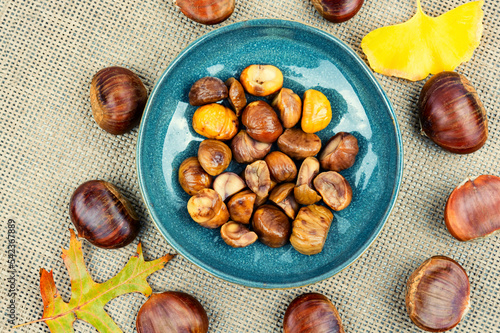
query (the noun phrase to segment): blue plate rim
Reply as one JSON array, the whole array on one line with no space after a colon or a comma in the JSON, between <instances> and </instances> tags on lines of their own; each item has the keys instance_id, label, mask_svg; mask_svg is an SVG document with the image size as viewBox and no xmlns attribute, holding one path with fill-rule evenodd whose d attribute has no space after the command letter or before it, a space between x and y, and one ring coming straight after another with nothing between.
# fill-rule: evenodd
<instances>
[{"instance_id":1,"label":"blue plate rim","mask_svg":"<svg viewBox=\"0 0 500 333\"><path fill-rule=\"evenodd\" d=\"M397 118L391 103L387 95L371 70L352 48L338 38L322 30L304 23L280 19L256 19L238 22L210 31L189 44L175 57L157 81L150 94L141 119L136 147L136 168L140 191L143 200L156 228L172 247L180 254L189 261L210 274L229 282L252 288L269 289L286 289L302 287L322 281L339 273L357 261L371 246L380 234L387 222L398 198L403 173L404 151L400 129ZM142 139L145 134L144 125L149 115L151 102L161 84L180 60L197 45L210 38L214 38L227 32L249 27L267 27L291 28L302 29L312 33L317 34L336 43L350 56L357 62L375 86L386 106L392 119L396 134L397 148L397 168L396 179L390 202L382 218L381 222L371 236L359 250L354 253L341 265L315 277L292 283L265 283L252 281L236 277L214 268L195 257L183 251L183 247L174 240L166 230L159 225L158 218L147 194L143 173L140 166L142 159L141 151Z\"/></svg>"}]
</instances>

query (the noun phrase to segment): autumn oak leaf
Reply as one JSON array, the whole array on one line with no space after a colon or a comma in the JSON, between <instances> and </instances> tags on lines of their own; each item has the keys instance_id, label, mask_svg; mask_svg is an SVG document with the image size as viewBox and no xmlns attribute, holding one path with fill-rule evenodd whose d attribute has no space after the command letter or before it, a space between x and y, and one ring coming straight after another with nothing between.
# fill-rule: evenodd
<instances>
[{"instance_id":1,"label":"autumn oak leaf","mask_svg":"<svg viewBox=\"0 0 500 333\"><path fill-rule=\"evenodd\" d=\"M141 244L138 244L137 255L132 256L123 269L114 277L103 283L97 283L93 281L85 266L81 243L77 238L73 230L70 230L71 234L70 245L68 249L63 249L62 257L70 275L72 297L69 303L64 302L56 288L52 273L41 268L40 275L40 284L41 294L44 306L43 318L34 322L44 321L49 327L51 332L74 332L73 325L77 318L92 324L100 333L118 333L123 332L103 308L109 301L118 296L138 291L147 297L151 295L152 290L146 279L151 274L161 269L174 255L168 254L158 259L146 262L144 259Z\"/></svg>"}]
</instances>

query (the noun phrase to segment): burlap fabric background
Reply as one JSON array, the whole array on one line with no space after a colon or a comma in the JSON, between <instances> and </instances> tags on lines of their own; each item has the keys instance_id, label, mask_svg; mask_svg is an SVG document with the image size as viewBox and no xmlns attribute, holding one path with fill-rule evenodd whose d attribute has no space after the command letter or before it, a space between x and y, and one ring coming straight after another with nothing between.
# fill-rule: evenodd
<instances>
[{"instance_id":1,"label":"burlap fabric background","mask_svg":"<svg viewBox=\"0 0 500 333\"><path fill-rule=\"evenodd\" d=\"M69 278L61 259L61 247L68 247L70 222L68 211L69 196L79 184L90 179L103 179L116 184L133 203L141 217L143 226L139 239L143 242L146 259L151 260L173 250L156 230L141 199L135 168L135 151L137 128L127 135L113 136L98 128L92 118L89 100L89 85L93 74L103 67L117 65L130 68L141 77L149 91L173 58L193 40L216 28L199 25L185 18L170 0L36 0L1 0L0 5L0 220L1 227L0 274L1 332L10 331L7 321L7 306L12 298L7 296L7 218L15 219L17 245L16 306L17 324L38 319L42 314L42 303L39 291L39 268L53 269L58 289L67 301L70 297ZM497 153L500 148L499 86L500 12L497 1L487 1L484 6L485 13L483 38L471 61L457 68L474 84L488 111L490 138L481 151L465 156L451 155L420 136L415 105L423 82L414 83L377 75L393 104L401 127L405 152L405 171L400 195L394 210L379 238L359 260L340 274L311 286L289 290L257 290L227 283L210 275L178 256L148 280L155 291L178 290L188 292L200 300L210 316L210 332L281 332L285 308L293 298L305 292L317 291L326 295L336 304L348 332L415 332L420 331L408 320L404 304L404 289L409 274L423 261L433 255L447 255L459 261L469 273L472 289L472 310L454 332L498 332L500 328L500 281L499 238L495 237L482 242L466 244L455 241L446 230L443 220L443 208L450 191L467 176L483 174L500 175ZM415 11L414 0L367 0L359 14L347 23L336 25L321 19L308 0L238 0L235 12L223 25L255 18L278 18L294 20L315 26L341 38L363 57L360 47L361 38L375 28L407 20ZM121 250L105 251L83 243L88 267L96 281L102 282L115 275L135 252L138 240ZM135 332L135 317L145 298L137 293L112 300L105 308L125 332ZM441 14L461 4L462 0L428 1L423 2L424 9L431 15ZM49 332L45 324L39 323L16 330L20 332ZM96 332L90 325L78 320L75 325L76 332Z\"/></svg>"}]
</instances>

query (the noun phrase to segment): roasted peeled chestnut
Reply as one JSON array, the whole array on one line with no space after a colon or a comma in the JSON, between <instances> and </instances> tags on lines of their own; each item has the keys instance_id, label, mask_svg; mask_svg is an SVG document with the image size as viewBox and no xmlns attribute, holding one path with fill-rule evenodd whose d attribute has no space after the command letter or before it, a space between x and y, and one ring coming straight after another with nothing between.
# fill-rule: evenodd
<instances>
[{"instance_id":1,"label":"roasted peeled chestnut","mask_svg":"<svg viewBox=\"0 0 500 333\"><path fill-rule=\"evenodd\" d=\"M295 163L287 155L279 151L275 151L266 156L265 161L269 169L270 173L272 177L277 183L294 181L297 175L297 169Z\"/></svg>"},{"instance_id":2,"label":"roasted peeled chestnut","mask_svg":"<svg viewBox=\"0 0 500 333\"><path fill-rule=\"evenodd\" d=\"M280 118L282 123L285 128L291 128L297 124L300 120L301 115L302 111L302 102L299 96L290 89L286 88L282 88L278 94L274 98L271 105L279 111Z\"/></svg>"},{"instance_id":3,"label":"roasted peeled chestnut","mask_svg":"<svg viewBox=\"0 0 500 333\"><path fill-rule=\"evenodd\" d=\"M268 96L280 90L283 85L283 74L277 67L270 65L250 65L243 70L240 76L240 81L245 90L250 94L256 96Z\"/></svg>"},{"instance_id":4,"label":"roasted peeled chestnut","mask_svg":"<svg viewBox=\"0 0 500 333\"><path fill-rule=\"evenodd\" d=\"M190 19L196 22L207 25L212 25L220 23L226 20L233 13L235 6L235 0L176 0L176 5L180 7L181 12Z\"/></svg>"},{"instance_id":5,"label":"roasted peeled chestnut","mask_svg":"<svg viewBox=\"0 0 500 333\"><path fill-rule=\"evenodd\" d=\"M277 115L271 106L265 102L259 100L251 103L246 106L242 114L242 123L246 128L247 133L254 139L261 142L271 143L275 142L282 133L283 129Z\"/></svg>"},{"instance_id":6,"label":"roasted peeled chestnut","mask_svg":"<svg viewBox=\"0 0 500 333\"><path fill-rule=\"evenodd\" d=\"M446 225L450 233L457 239L461 241L466 241L486 238L499 232L500 228L500 177L489 175L482 175L476 178L472 178L468 179L456 188L454 190L449 197L445 209L445 219Z\"/></svg>"},{"instance_id":7,"label":"roasted peeled chestnut","mask_svg":"<svg viewBox=\"0 0 500 333\"><path fill-rule=\"evenodd\" d=\"M338 133L330 139L319 156L319 160L322 168L333 171L341 171L351 167L354 163L359 150L357 139L351 134L344 132Z\"/></svg>"},{"instance_id":8,"label":"roasted peeled chestnut","mask_svg":"<svg viewBox=\"0 0 500 333\"><path fill-rule=\"evenodd\" d=\"M110 133L116 135L123 134L131 130L140 120L147 101L147 91L139 77L134 73L128 69L115 66L102 69L95 74L92 80L90 90L90 99L92 112L96 122L101 128Z\"/></svg>"},{"instance_id":9,"label":"roasted peeled chestnut","mask_svg":"<svg viewBox=\"0 0 500 333\"><path fill-rule=\"evenodd\" d=\"M326 204L335 211L339 211L345 209L350 203L352 199L352 190L350 185L344 177L338 173L333 171L320 173L314 180L314 185L316 189L320 194Z\"/></svg>"},{"instance_id":10,"label":"roasted peeled chestnut","mask_svg":"<svg viewBox=\"0 0 500 333\"><path fill-rule=\"evenodd\" d=\"M230 140L235 136L238 130L238 119L232 110L217 103L211 103L200 107L196 110L193 116L192 123L193 128L197 133L210 139L225 140Z\"/></svg>"},{"instance_id":11,"label":"roasted peeled chestnut","mask_svg":"<svg viewBox=\"0 0 500 333\"><path fill-rule=\"evenodd\" d=\"M242 224L231 221L229 221L221 227L221 236L224 241L229 245L235 248L240 248L245 247L254 243L258 238L257 234L255 232L251 231L245 226Z\"/></svg>"},{"instance_id":12,"label":"roasted peeled chestnut","mask_svg":"<svg viewBox=\"0 0 500 333\"><path fill-rule=\"evenodd\" d=\"M179 183L186 193L192 196L202 189L209 188L212 183L212 177L204 170L199 162L197 157L189 157L180 164L178 175Z\"/></svg>"},{"instance_id":13,"label":"roasted peeled chestnut","mask_svg":"<svg viewBox=\"0 0 500 333\"><path fill-rule=\"evenodd\" d=\"M323 295L318 293L307 293L295 298L288 307L285 313L283 323L284 333L344 333L342 322L337 310L331 301Z\"/></svg>"},{"instance_id":14,"label":"roasted peeled chestnut","mask_svg":"<svg viewBox=\"0 0 500 333\"><path fill-rule=\"evenodd\" d=\"M256 210L253 217L252 222L253 229L258 236L260 241L269 247L276 248L284 246L288 241L291 230L291 226L288 218L279 208L269 205L263 205Z\"/></svg>"},{"instance_id":15,"label":"roasted peeled chestnut","mask_svg":"<svg viewBox=\"0 0 500 333\"><path fill-rule=\"evenodd\" d=\"M272 191L268 199L273 202L278 206L284 211L286 215L292 219L294 219L299 209L299 206L296 201L293 192L296 184L290 183L285 183L275 187Z\"/></svg>"},{"instance_id":16,"label":"roasted peeled chestnut","mask_svg":"<svg viewBox=\"0 0 500 333\"><path fill-rule=\"evenodd\" d=\"M469 309L470 301L470 286L468 277L462 266L452 259L444 256L435 256L425 261L416 271L414 271L411 275L407 283L406 300L406 306L410 319L421 329L431 332L443 332L451 329L459 323Z\"/></svg>"},{"instance_id":17,"label":"roasted peeled chestnut","mask_svg":"<svg viewBox=\"0 0 500 333\"><path fill-rule=\"evenodd\" d=\"M198 160L200 164L207 173L212 176L216 176L222 173L229 165L232 159L232 153L230 148L224 143L218 140L206 139L200 143L198 151Z\"/></svg>"},{"instance_id":18,"label":"roasted peeled chestnut","mask_svg":"<svg viewBox=\"0 0 500 333\"><path fill-rule=\"evenodd\" d=\"M232 77L228 79L225 83L228 88L228 99L230 104L234 109L237 116L240 116L241 111L243 110L247 103L247 98L246 100L245 92L243 87L239 81Z\"/></svg>"},{"instance_id":19,"label":"roasted peeled chestnut","mask_svg":"<svg viewBox=\"0 0 500 333\"><path fill-rule=\"evenodd\" d=\"M248 134L245 130L241 130L231 141L231 148L233 155L234 159L239 163L252 163L259 159L263 159L269 152L272 146L272 143L266 143L255 140L251 137Z\"/></svg>"},{"instance_id":20,"label":"roasted peeled chestnut","mask_svg":"<svg viewBox=\"0 0 500 333\"><path fill-rule=\"evenodd\" d=\"M245 170L245 180L248 187L259 197L263 197L267 196L270 190L271 186L271 181L269 169L265 161L259 160L247 166Z\"/></svg>"},{"instance_id":21,"label":"roasted peeled chestnut","mask_svg":"<svg viewBox=\"0 0 500 333\"><path fill-rule=\"evenodd\" d=\"M453 153L466 154L474 152L481 148L487 140L488 130L486 112L480 99L474 88L464 75L453 72L440 72L427 81L422 90L418 102L420 123L423 133L444 149Z\"/></svg>"},{"instance_id":22,"label":"roasted peeled chestnut","mask_svg":"<svg viewBox=\"0 0 500 333\"><path fill-rule=\"evenodd\" d=\"M313 255L321 252L323 248L333 219L333 215L330 210L323 206L315 205L309 205L300 209L293 223L292 234L290 238L290 241L293 247L300 253L306 255Z\"/></svg>"},{"instance_id":23,"label":"roasted peeled chestnut","mask_svg":"<svg viewBox=\"0 0 500 333\"><path fill-rule=\"evenodd\" d=\"M319 172L320 168L320 163L316 158L312 157L307 157L302 163L298 173L296 185L294 189L294 196L297 203L304 205L310 205L315 203L321 200L321 196L313 189L313 181L316 176Z\"/></svg>"},{"instance_id":24,"label":"roasted peeled chestnut","mask_svg":"<svg viewBox=\"0 0 500 333\"><path fill-rule=\"evenodd\" d=\"M316 134L310 133L306 133L300 129L293 128L291 129L286 129L283 133L278 139L277 144L280 150L284 153L293 158L301 160L311 156L315 155L320 151L321 147L321 140Z\"/></svg>"},{"instance_id":25,"label":"roasted peeled chestnut","mask_svg":"<svg viewBox=\"0 0 500 333\"><path fill-rule=\"evenodd\" d=\"M236 174L232 172L225 172L216 177L213 183L213 188L221 197L224 202L228 197L229 197L236 193L237 193L246 187L245 181L240 177Z\"/></svg>"},{"instance_id":26,"label":"roasted peeled chestnut","mask_svg":"<svg viewBox=\"0 0 500 333\"><path fill-rule=\"evenodd\" d=\"M229 215L227 208L220 195L215 191L211 189L203 189L190 198L187 204L188 213L189 213L192 219L203 227L212 229L221 226L229 220Z\"/></svg>"},{"instance_id":27,"label":"roasted peeled chestnut","mask_svg":"<svg viewBox=\"0 0 500 333\"><path fill-rule=\"evenodd\" d=\"M311 0L314 6L319 13L326 19L332 22L337 23L341 23L349 20L356 15L361 8L365 0Z\"/></svg>"},{"instance_id":28,"label":"roasted peeled chestnut","mask_svg":"<svg viewBox=\"0 0 500 333\"><path fill-rule=\"evenodd\" d=\"M190 295L182 292L169 291L161 293L153 293L150 297L142 306L139 310L136 321L137 333L153 333L176 332L208 333L209 321L206 312L200 302Z\"/></svg>"},{"instance_id":29,"label":"roasted peeled chestnut","mask_svg":"<svg viewBox=\"0 0 500 333\"><path fill-rule=\"evenodd\" d=\"M224 82L218 78L212 77L205 77L196 81L191 88L188 95L189 99L189 103L194 106L201 106L207 104L216 102L228 97L228 89Z\"/></svg>"},{"instance_id":30,"label":"roasted peeled chestnut","mask_svg":"<svg viewBox=\"0 0 500 333\"><path fill-rule=\"evenodd\" d=\"M119 191L113 184L102 180L91 180L80 185L74 192L70 200L69 211L70 217L78 232L78 236L84 238L94 245L106 249L114 249L124 247L133 241L139 232L140 227L139 218L130 203Z\"/></svg>"},{"instance_id":31,"label":"roasted peeled chestnut","mask_svg":"<svg viewBox=\"0 0 500 333\"><path fill-rule=\"evenodd\" d=\"M229 200L227 206L230 216L231 220L245 224L249 224L254 208L254 206L257 195L250 190L246 190L238 193L232 196Z\"/></svg>"},{"instance_id":32,"label":"roasted peeled chestnut","mask_svg":"<svg viewBox=\"0 0 500 333\"><path fill-rule=\"evenodd\" d=\"M301 128L306 133L314 133L324 129L328 126L332 118L332 111L330 102L322 92L316 90L310 89L304 92L303 106L303 110L301 122Z\"/></svg>"}]
</instances>

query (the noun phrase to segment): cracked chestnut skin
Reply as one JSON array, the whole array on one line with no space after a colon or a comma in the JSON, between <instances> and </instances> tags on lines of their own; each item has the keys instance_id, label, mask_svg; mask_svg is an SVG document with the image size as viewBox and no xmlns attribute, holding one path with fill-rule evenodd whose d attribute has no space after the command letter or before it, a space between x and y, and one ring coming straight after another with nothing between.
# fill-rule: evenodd
<instances>
[{"instance_id":1,"label":"cracked chestnut skin","mask_svg":"<svg viewBox=\"0 0 500 333\"><path fill-rule=\"evenodd\" d=\"M188 96L189 98L189 103L194 106L200 106L211 103L216 102L228 97L228 89L222 80L214 77L205 77L196 81L191 88Z\"/></svg>"},{"instance_id":2,"label":"cracked chestnut skin","mask_svg":"<svg viewBox=\"0 0 500 333\"><path fill-rule=\"evenodd\" d=\"M294 128L286 129L282 135L278 139L277 144L280 150L292 158L301 160L311 156L315 156L321 149L321 140L316 134L312 133L306 133L300 129Z\"/></svg>"},{"instance_id":3,"label":"cracked chestnut skin","mask_svg":"<svg viewBox=\"0 0 500 333\"><path fill-rule=\"evenodd\" d=\"M320 163L316 158L312 157L308 157L303 161L299 170L296 185L294 189L294 193L295 199L298 203L304 205L308 205L313 204L321 200L321 196L313 189L313 181L316 176L319 172L320 168Z\"/></svg>"},{"instance_id":4,"label":"cracked chestnut skin","mask_svg":"<svg viewBox=\"0 0 500 333\"><path fill-rule=\"evenodd\" d=\"M330 139L319 156L319 160L322 168L333 171L339 172L348 168L354 165L359 149L357 139L352 134L344 132L339 132Z\"/></svg>"},{"instance_id":5,"label":"cracked chestnut skin","mask_svg":"<svg viewBox=\"0 0 500 333\"><path fill-rule=\"evenodd\" d=\"M272 143L276 141L283 131L283 128L276 113L270 105L263 101L259 100L250 103L246 106L242 114L242 123L246 128L247 133L254 139L261 142Z\"/></svg>"},{"instance_id":6,"label":"cracked chestnut skin","mask_svg":"<svg viewBox=\"0 0 500 333\"><path fill-rule=\"evenodd\" d=\"M277 183L294 181L297 175L297 169L295 164L290 157L283 153L278 151L275 151L266 156L265 161L268 167L272 177Z\"/></svg>"},{"instance_id":7,"label":"cracked chestnut skin","mask_svg":"<svg viewBox=\"0 0 500 333\"><path fill-rule=\"evenodd\" d=\"M231 148L234 159L239 163L252 163L256 161L264 158L269 152L271 150L272 144L268 143L264 143L253 139L245 130L241 130L231 141Z\"/></svg>"},{"instance_id":8,"label":"cracked chestnut skin","mask_svg":"<svg viewBox=\"0 0 500 333\"><path fill-rule=\"evenodd\" d=\"M256 199L257 195L250 190L244 190L232 196L229 200L227 206L230 216L233 221L245 224L249 224L253 212Z\"/></svg>"},{"instance_id":9,"label":"cracked chestnut skin","mask_svg":"<svg viewBox=\"0 0 500 333\"><path fill-rule=\"evenodd\" d=\"M327 237L333 218L332 212L327 207L316 205L309 205L300 209L293 223L292 234L290 238L290 241L293 247L300 253L307 255L313 255L321 252Z\"/></svg>"},{"instance_id":10,"label":"cracked chestnut skin","mask_svg":"<svg viewBox=\"0 0 500 333\"><path fill-rule=\"evenodd\" d=\"M288 241L291 230L291 226L288 217L277 207L269 205L262 205L255 212L252 221L253 229L259 237L260 241L269 247L276 248L284 246Z\"/></svg>"},{"instance_id":11,"label":"cracked chestnut skin","mask_svg":"<svg viewBox=\"0 0 500 333\"><path fill-rule=\"evenodd\" d=\"M202 189L209 188L212 184L213 178L204 170L199 162L197 157L189 157L180 164L178 175L178 179L181 186L185 192L192 196Z\"/></svg>"},{"instance_id":12,"label":"cracked chestnut skin","mask_svg":"<svg viewBox=\"0 0 500 333\"><path fill-rule=\"evenodd\" d=\"M257 234L255 232L251 231L244 225L233 221L229 221L221 227L221 236L225 243L235 248L240 248L248 246L254 243L258 238Z\"/></svg>"},{"instance_id":13,"label":"cracked chestnut skin","mask_svg":"<svg viewBox=\"0 0 500 333\"><path fill-rule=\"evenodd\" d=\"M352 188L346 179L338 173L333 171L320 173L314 180L314 185L316 189L320 194L326 204L333 210L338 211L345 209L351 202L352 198Z\"/></svg>"}]
</instances>

